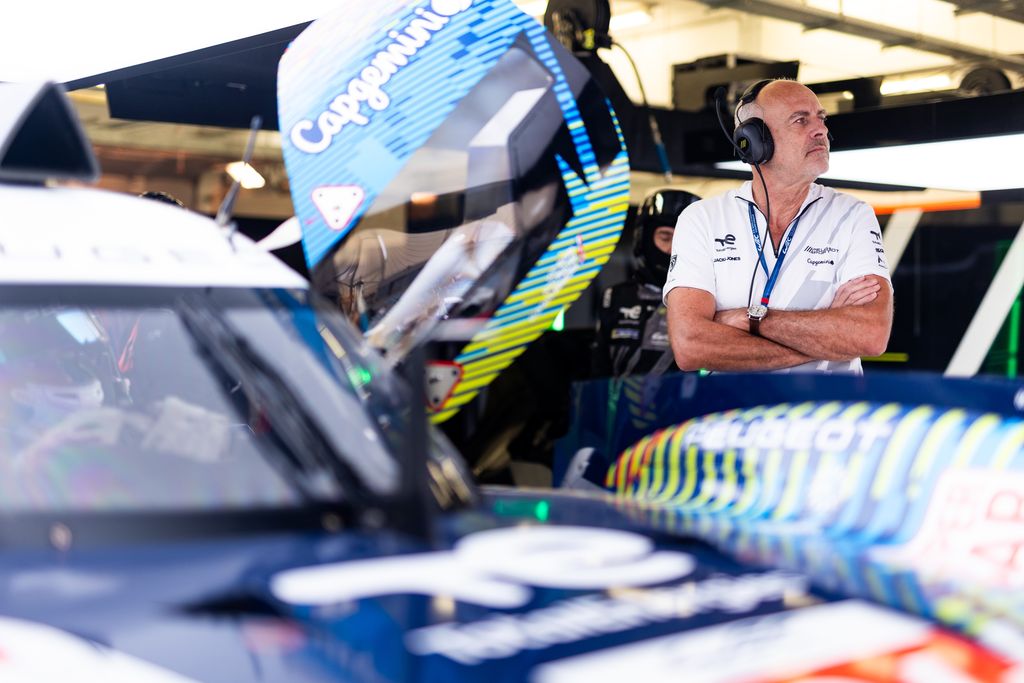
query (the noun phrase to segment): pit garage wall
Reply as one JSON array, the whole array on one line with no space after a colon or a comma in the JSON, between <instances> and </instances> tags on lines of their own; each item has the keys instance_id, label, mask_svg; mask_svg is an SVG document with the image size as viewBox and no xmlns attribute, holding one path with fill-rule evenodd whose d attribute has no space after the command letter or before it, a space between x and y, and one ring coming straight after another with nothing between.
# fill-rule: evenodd
<instances>
[{"instance_id":1,"label":"pit garage wall","mask_svg":"<svg viewBox=\"0 0 1024 683\"><path fill-rule=\"evenodd\" d=\"M896 297L896 313L887 355L882 362L866 363L866 367L904 368L968 375L971 367L979 364L978 373L1019 378L1022 371L1022 296L1019 275L1024 262L1010 250L1024 223L1024 195L1012 201L984 202L981 207L969 210L923 212L892 274ZM880 218L884 236L898 219L895 215ZM996 335L979 333L977 328L985 323L985 317ZM961 369L966 361L967 373L950 367L956 354ZM964 354L977 356L977 362L967 358ZM996 276L1005 265L1001 278Z\"/></svg>"}]
</instances>

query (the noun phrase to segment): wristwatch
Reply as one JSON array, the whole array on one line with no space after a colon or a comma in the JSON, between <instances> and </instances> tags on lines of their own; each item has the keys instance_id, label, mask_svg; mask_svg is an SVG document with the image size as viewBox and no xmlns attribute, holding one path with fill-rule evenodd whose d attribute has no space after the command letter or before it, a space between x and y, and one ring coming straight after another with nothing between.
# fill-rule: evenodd
<instances>
[{"instance_id":1,"label":"wristwatch","mask_svg":"<svg viewBox=\"0 0 1024 683\"><path fill-rule=\"evenodd\" d=\"M761 322L766 316L768 312L768 307L761 303L749 305L747 313L750 333L755 336L760 336L759 327Z\"/></svg>"}]
</instances>

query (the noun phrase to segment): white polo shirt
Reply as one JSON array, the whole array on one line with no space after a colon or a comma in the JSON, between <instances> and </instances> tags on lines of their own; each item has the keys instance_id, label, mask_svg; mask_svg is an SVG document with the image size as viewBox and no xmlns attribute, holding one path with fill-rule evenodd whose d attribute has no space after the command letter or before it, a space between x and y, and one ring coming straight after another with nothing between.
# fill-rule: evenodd
<instances>
[{"instance_id":1,"label":"white polo shirt","mask_svg":"<svg viewBox=\"0 0 1024 683\"><path fill-rule=\"evenodd\" d=\"M792 232L792 239L770 296L769 308L777 310L808 310L828 308L842 283L867 274L879 275L891 283L877 218L869 205L850 196L813 183L804 204L780 241L780 251ZM663 298L675 287L688 287L706 290L714 296L717 310L746 308L757 256L750 214L751 205L760 240L766 236L766 220L754 203L751 182L747 181L738 188L723 195L690 204L679 217L674 235L668 277L663 290ZM849 361L815 361L780 372L807 371L862 373L860 358ZM768 280L763 268L758 264L750 302L759 302ZM770 241L763 250L768 273L774 272L777 256Z\"/></svg>"}]
</instances>

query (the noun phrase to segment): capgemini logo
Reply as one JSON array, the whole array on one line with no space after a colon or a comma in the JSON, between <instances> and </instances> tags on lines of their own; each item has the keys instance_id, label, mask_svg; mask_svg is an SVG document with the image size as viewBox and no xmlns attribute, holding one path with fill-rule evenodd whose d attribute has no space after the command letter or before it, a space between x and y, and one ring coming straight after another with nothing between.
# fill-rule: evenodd
<instances>
[{"instance_id":1,"label":"capgemini logo","mask_svg":"<svg viewBox=\"0 0 1024 683\"><path fill-rule=\"evenodd\" d=\"M434 36L450 22L452 17L468 9L474 0L432 0L429 11L421 6L415 10L416 16L402 30L390 30L387 36L393 40L375 55L360 71L358 76L349 81L344 91L337 94L315 120L304 119L295 124L289 132L289 139L297 149L312 154L321 153L329 147L333 139L348 124L367 125L373 112L383 111L390 105L391 99L383 88ZM369 111L364 112L363 103L368 106Z\"/></svg>"}]
</instances>

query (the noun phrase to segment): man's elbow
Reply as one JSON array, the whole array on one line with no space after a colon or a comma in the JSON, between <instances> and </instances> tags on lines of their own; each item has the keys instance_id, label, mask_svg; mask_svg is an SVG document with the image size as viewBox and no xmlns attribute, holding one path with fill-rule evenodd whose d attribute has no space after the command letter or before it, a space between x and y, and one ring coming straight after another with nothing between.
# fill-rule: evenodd
<instances>
[{"instance_id":1,"label":"man's elbow","mask_svg":"<svg viewBox=\"0 0 1024 683\"><path fill-rule=\"evenodd\" d=\"M680 340L679 342L672 345L672 348L675 361L680 370L687 371L696 371L706 366L706 359L702 355L697 352L697 348L686 340Z\"/></svg>"},{"instance_id":2,"label":"man's elbow","mask_svg":"<svg viewBox=\"0 0 1024 683\"><path fill-rule=\"evenodd\" d=\"M864 356L873 357L880 356L886 352L890 334L890 329L887 325L885 328L874 331L865 339L865 347L862 354Z\"/></svg>"},{"instance_id":3,"label":"man's elbow","mask_svg":"<svg viewBox=\"0 0 1024 683\"><path fill-rule=\"evenodd\" d=\"M676 363L679 369L683 371L696 371L706 366L706 364L702 362L694 356L676 353L675 356Z\"/></svg>"}]
</instances>

